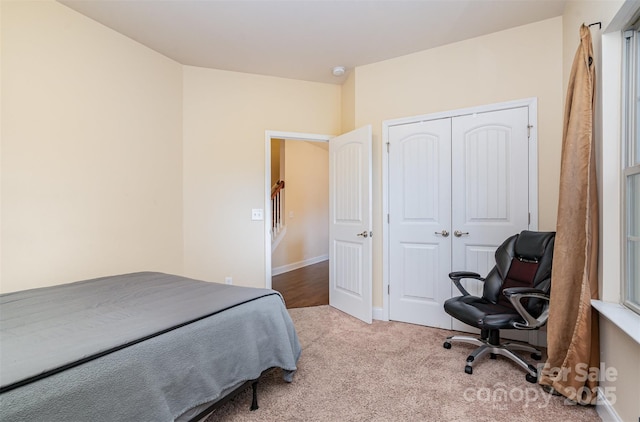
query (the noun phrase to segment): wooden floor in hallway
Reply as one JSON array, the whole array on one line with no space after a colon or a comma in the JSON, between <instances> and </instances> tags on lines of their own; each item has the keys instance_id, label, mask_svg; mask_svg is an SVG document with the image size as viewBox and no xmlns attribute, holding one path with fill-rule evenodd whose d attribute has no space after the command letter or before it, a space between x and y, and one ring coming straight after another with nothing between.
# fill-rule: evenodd
<instances>
[{"instance_id":1,"label":"wooden floor in hallway","mask_svg":"<svg viewBox=\"0 0 640 422\"><path fill-rule=\"evenodd\" d=\"M327 260L319 263L300 268L295 270L272 277L272 288L278 291L283 295L287 308L295 308L315 306L328 305L329 301L329 261Z\"/></svg>"}]
</instances>

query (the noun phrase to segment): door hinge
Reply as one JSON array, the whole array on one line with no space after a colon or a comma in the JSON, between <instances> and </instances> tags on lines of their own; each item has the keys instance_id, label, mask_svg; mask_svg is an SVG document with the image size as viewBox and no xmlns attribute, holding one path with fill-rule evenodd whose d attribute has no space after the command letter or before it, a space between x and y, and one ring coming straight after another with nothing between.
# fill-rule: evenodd
<instances>
[{"instance_id":1,"label":"door hinge","mask_svg":"<svg viewBox=\"0 0 640 422\"><path fill-rule=\"evenodd\" d=\"M528 225L531 225L531 213L528 213Z\"/></svg>"},{"instance_id":2,"label":"door hinge","mask_svg":"<svg viewBox=\"0 0 640 422\"><path fill-rule=\"evenodd\" d=\"M386 144L387 152L388 154L390 146L390 142L387 142Z\"/></svg>"},{"instance_id":3,"label":"door hinge","mask_svg":"<svg viewBox=\"0 0 640 422\"><path fill-rule=\"evenodd\" d=\"M531 129L534 126L530 125L527 125L527 135L528 139L530 139Z\"/></svg>"},{"instance_id":4,"label":"door hinge","mask_svg":"<svg viewBox=\"0 0 640 422\"><path fill-rule=\"evenodd\" d=\"M391 215L387 214L387 223L390 224L390 216Z\"/></svg>"},{"instance_id":5,"label":"door hinge","mask_svg":"<svg viewBox=\"0 0 640 422\"><path fill-rule=\"evenodd\" d=\"M389 296L390 294L390 284L388 284L388 290L387 288L388 292L387 292Z\"/></svg>"}]
</instances>

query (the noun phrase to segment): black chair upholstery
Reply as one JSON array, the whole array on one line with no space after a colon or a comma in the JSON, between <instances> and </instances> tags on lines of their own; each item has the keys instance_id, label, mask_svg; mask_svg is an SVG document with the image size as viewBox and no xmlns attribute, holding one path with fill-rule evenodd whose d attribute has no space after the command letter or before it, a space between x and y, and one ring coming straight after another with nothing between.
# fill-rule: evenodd
<instances>
[{"instance_id":1,"label":"black chair upholstery","mask_svg":"<svg viewBox=\"0 0 640 422\"><path fill-rule=\"evenodd\" d=\"M496 265L484 279L477 273L463 271L453 272L448 275L463 295L445 301L444 308L447 313L458 320L481 330L480 338L464 336L449 336L443 346L451 349L451 342L463 342L480 346L467 357L465 372L472 375L473 366L477 359L487 353L493 358L500 355L511 359L527 371L526 378L528 382L537 382L537 369L522 358L514 350L530 352L533 359L541 360L540 350L525 344L517 343L500 343L500 329L535 330L546 324L550 299L551 273L555 232L542 232L524 231L505 240L495 253ZM468 278L484 281L482 297L473 296L461 285L461 280Z\"/></svg>"}]
</instances>

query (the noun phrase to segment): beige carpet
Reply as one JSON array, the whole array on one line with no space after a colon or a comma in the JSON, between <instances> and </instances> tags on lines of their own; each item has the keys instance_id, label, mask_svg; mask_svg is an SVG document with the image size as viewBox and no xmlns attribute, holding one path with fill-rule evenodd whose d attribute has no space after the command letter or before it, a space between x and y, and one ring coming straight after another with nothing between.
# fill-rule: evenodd
<instances>
[{"instance_id":1,"label":"beige carpet","mask_svg":"<svg viewBox=\"0 0 640 422\"><path fill-rule=\"evenodd\" d=\"M303 350L293 382L289 384L282 381L280 369L268 374L259 386L259 410L248 411L251 399L250 389L208 417L206 422L223 421L504 421L601 421L594 408L566 404L562 398L545 394L538 385L526 382L523 370L501 357L495 360L484 358L475 365L473 375L464 374L465 359L473 346L457 343L449 350L443 348L442 344L449 331L403 323L374 321L370 326L327 305L308 308L291 309L290 313L298 331Z\"/></svg>"}]
</instances>

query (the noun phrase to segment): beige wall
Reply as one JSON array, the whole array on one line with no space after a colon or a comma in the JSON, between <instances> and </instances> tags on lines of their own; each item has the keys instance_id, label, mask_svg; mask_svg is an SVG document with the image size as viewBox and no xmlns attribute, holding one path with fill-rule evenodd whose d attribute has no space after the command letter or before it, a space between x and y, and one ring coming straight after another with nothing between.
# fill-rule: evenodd
<instances>
[{"instance_id":1,"label":"beige wall","mask_svg":"<svg viewBox=\"0 0 640 422\"><path fill-rule=\"evenodd\" d=\"M610 401L614 409L621 421L636 421L640 416L640 388L638 384L640 377L640 345L615 325L605 318L600 317L600 355L601 367L606 371L601 373L599 386L604 393L605 398ZM606 370L615 372L607 374Z\"/></svg>"},{"instance_id":2,"label":"beige wall","mask_svg":"<svg viewBox=\"0 0 640 422\"><path fill-rule=\"evenodd\" d=\"M265 129L334 134L340 133L340 86L185 67L53 1L36 2L2 2L2 184L1 289L7 291L50 285L96 276L142 270L157 270L219 280L230 274L237 284L264 286L264 222L250 221L251 208L264 208Z\"/></svg>"},{"instance_id":3,"label":"beige wall","mask_svg":"<svg viewBox=\"0 0 640 422\"><path fill-rule=\"evenodd\" d=\"M283 221L286 225L286 235L272 255L272 268L275 270L279 268L312 261L316 262L329 254L329 156L327 143L311 142L288 140L285 144L285 166L286 170L285 189L285 205L283 215Z\"/></svg>"},{"instance_id":4,"label":"beige wall","mask_svg":"<svg viewBox=\"0 0 640 422\"><path fill-rule=\"evenodd\" d=\"M154 270L178 273L182 272L181 147L182 82L180 65L56 2L2 1L2 81L1 149L2 153L1 289L5 292L67 282L98 276L143 270Z\"/></svg>"},{"instance_id":5,"label":"beige wall","mask_svg":"<svg viewBox=\"0 0 640 422\"><path fill-rule=\"evenodd\" d=\"M219 282L226 276L232 276L235 284L260 287L265 286L265 221L251 221L251 208L265 208L265 130L330 134L337 134L340 130L340 86L185 66L184 72L184 226L185 272L190 276Z\"/></svg>"},{"instance_id":6,"label":"beige wall","mask_svg":"<svg viewBox=\"0 0 640 422\"><path fill-rule=\"evenodd\" d=\"M342 85L341 96L341 112L342 122L341 133L346 133L355 129L356 129L355 122L355 71L351 71Z\"/></svg>"},{"instance_id":7,"label":"beige wall","mask_svg":"<svg viewBox=\"0 0 640 422\"><path fill-rule=\"evenodd\" d=\"M381 127L384 120L450 110L531 97L538 97L538 145L539 167L545 171L539 171L539 229L544 230L555 230L562 123L562 18L555 18L477 38L361 67L355 69L355 126L373 124L373 167L374 233L381 233L381 136ZM382 307L382 238L374 236L374 306Z\"/></svg>"}]
</instances>

